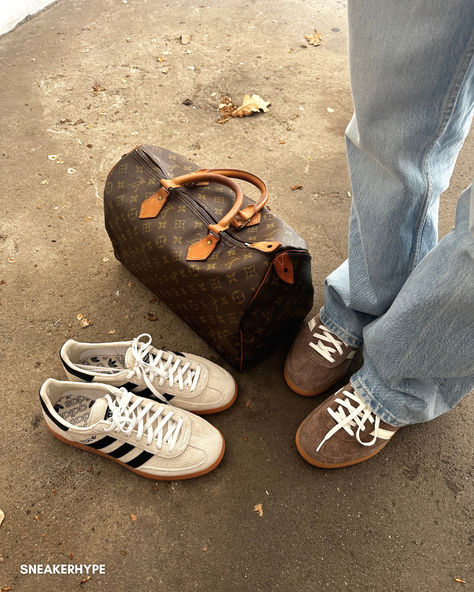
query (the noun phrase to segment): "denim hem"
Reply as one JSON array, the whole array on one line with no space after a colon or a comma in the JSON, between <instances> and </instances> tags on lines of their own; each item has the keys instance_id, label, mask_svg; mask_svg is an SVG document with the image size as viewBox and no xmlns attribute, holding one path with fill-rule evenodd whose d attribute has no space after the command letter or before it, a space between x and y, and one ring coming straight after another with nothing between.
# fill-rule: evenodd
<instances>
[{"instance_id":1,"label":"denim hem","mask_svg":"<svg viewBox=\"0 0 474 592\"><path fill-rule=\"evenodd\" d=\"M360 376L360 371L351 377L350 382L354 389L355 394L362 399L381 420L394 427L402 427L409 424L403 422L397 419L384 407L380 403L376 398L368 385L364 383L364 382Z\"/></svg>"},{"instance_id":2,"label":"denim hem","mask_svg":"<svg viewBox=\"0 0 474 592\"><path fill-rule=\"evenodd\" d=\"M343 341L346 345L357 348L361 348L363 345L363 340L351 333L347 331L327 316L325 313L324 307L322 307L319 314L322 323L332 332Z\"/></svg>"}]
</instances>

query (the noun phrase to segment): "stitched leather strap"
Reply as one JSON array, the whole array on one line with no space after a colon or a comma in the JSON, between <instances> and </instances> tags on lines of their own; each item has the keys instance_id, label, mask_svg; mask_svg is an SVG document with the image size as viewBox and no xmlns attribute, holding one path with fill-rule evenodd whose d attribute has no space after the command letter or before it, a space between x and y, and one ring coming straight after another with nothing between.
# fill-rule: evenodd
<instances>
[{"instance_id":1,"label":"stitched leather strap","mask_svg":"<svg viewBox=\"0 0 474 592\"><path fill-rule=\"evenodd\" d=\"M209 226L209 230L219 233L227 229L239 211L243 201L243 195L241 190L237 183L230 178L215 173L205 172L198 172L180 176L170 180L165 179L161 179L161 184L167 189L175 188L193 184L197 182L215 182L226 186L233 190L235 194L235 201L231 208L220 221L216 224Z\"/></svg>"},{"instance_id":2,"label":"stitched leather strap","mask_svg":"<svg viewBox=\"0 0 474 592\"><path fill-rule=\"evenodd\" d=\"M207 259L213 251L220 240L220 235L223 231L227 230L240 209L243 201L243 195L241 190L237 183L230 178L215 173L205 172L198 172L180 176L170 180L165 179L161 179L161 183L168 191L171 189L202 182L212 182L221 184L226 186L233 190L235 194L235 201L231 208L219 222L208 225L209 234L199 241L188 248L187 260L200 261Z\"/></svg>"},{"instance_id":3,"label":"stitched leather strap","mask_svg":"<svg viewBox=\"0 0 474 592\"><path fill-rule=\"evenodd\" d=\"M204 172L210 172L231 178L239 179L247 182L257 187L261 194L258 201L240 210L232 221L232 225L239 229L248 226L254 225L260 223L260 211L266 204L268 200L268 190L264 181L255 175L247 171L236 169L202 169L191 174L196 174ZM198 182L197 184L202 184Z\"/></svg>"}]
</instances>

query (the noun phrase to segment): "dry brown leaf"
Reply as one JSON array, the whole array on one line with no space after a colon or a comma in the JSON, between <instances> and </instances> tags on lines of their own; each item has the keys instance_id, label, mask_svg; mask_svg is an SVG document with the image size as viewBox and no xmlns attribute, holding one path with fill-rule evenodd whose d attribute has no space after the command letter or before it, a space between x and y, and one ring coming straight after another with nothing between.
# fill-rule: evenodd
<instances>
[{"instance_id":1,"label":"dry brown leaf","mask_svg":"<svg viewBox=\"0 0 474 592\"><path fill-rule=\"evenodd\" d=\"M69 559L72 560L74 556L74 554L72 551L69 555Z\"/></svg>"},{"instance_id":2,"label":"dry brown leaf","mask_svg":"<svg viewBox=\"0 0 474 592\"><path fill-rule=\"evenodd\" d=\"M77 315L77 319L80 320L83 318L83 314L82 313L78 313Z\"/></svg>"},{"instance_id":3,"label":"dry brown leaf","mask_svg":"<svg viewBox=\"0 0 474 592\"><path fill-rule=\"evenodd\" d=\"M268 102L258 95L251 95L245 94L242 103L238 108L234 106L230 97L225 96L221 98L221 102L219 106L221 117L218 121L218 123L224 123L234 117L240 117L249 116L254 113L267 112L270 102Z\"/></svg>"},{"instance_id":4,"label":"dry brown leaf","mask_svg":"<svg viewBox=\"0 0 474 592\"><path fill-rule=\"evenodd\" d=\"M254 511L261 517L263 517L263 505L260 503L259 503L254 506Z\"/></svg>"},{"instance_id":5,"label":"dry brown leaf","mask_svg":"<svg viewBox=\"0 0 474 592\"><path fill-rule=\"evenodd\" d=\"M466 582L466 581L460 578L454 578L454 581L458 583L462 583L465 584Z\"/></svg>"},{"instance_id":6,"label":"dry brown leaf","mask_svg":"<svg viewBox=\"0 0 474 592\"><path fill-rule=\"evenodd\" d=\"M4 512L0 509L0 526L1 526L4 520L5 516Z\"/></svg>"},{"instance_id":7,"label":"dry brown leaf","mask_svg":"<svg viewBox=\"0 0 474 592\"><path fill-rule=\"evenodd\" d=\"M322 36L319 32L315 29L313 34L308 35L308 34L303 37L308 41L309 44L314 46L318 46L321 44Z\"/></svg>"},{"instance_id":8,"label":"dry brown leaf","mask_svg":"<svg viewBox=\"0 0 474 592\"><path fill-rule=\"evenodd\" d=\"M266 101L261 97L255 94L251 96L246 94L243 99L242 105L236 109L232 117L239 117L248 116L254 113L261 112L259 111L267 112L270 103Z\"/></svg>"},{"instance_id":9,"label":"dry brown leaf","mask_svg":"<svg viewBox=\"0 0 474 592\"><path fill-rule=\"evenodd\" d=\"M13 590L13 588L8 586L6 587L4 587L0 590L3 592L9 592Z\"/></svg>"},{"instance_id":10,"label":"dry brown leaf","mask_svg":"<svg viewBox=\"0 0 474 592\"><path fill-rule=\"evenodd\" d=\"M110 330L109 329L108 334L115 334L116 330L114 329Z\"/></svg>"},{"instance_id":11,"label":"dry brown leaf","mask_svg":"<svg viewBox=\"0 0 474 592\"><path fill-rule=\"evenodd\" d=\"M201 550L203 551L201 552L207 552L208 548L207 546L203 546Z\"/></svg>"},{"instance_id":12,"label":"dry brown leaf","mask_svg":"<svg viewBox=\"0 0 474 592\"><path fill-rule=\"evenodd\" d=\"M85 583L91 579L89 575L87 576L82 580L81 579L80 585L84 584Z\"/></svg>"},{"instance_id":13,"label":"dry brown leaf","mask_svg":"<svg viewBox=\"0 0 474 592\"><path fill-rule=\"evenodd\" d=\"M88 216L83 219L86 221L91 221L93 218L90 216Z\"/></svg>"},{"instance_id":14,"label":"dry brown leaf","mask_svg":"<svg viewBox=\"0 0 474 592\"><path fill-rule=\"evenodd\" d=\"M136 515L132 513L130 516L132 521L133 521L133 522L137 520L137 516Z\"/></svg>"},{"instance_id":15,"label":"dry brown leaf","mask_svg":"<svg viewBox=\"0 0 474 592\"><path fill-rule=\"evenodd\" d=\"M85 328L91 325L92 325L92 321L85 317L84 317L80 320L80 324L81 328Z\"/></svg>"},{"instance_id":16,"label":"dry brown leaf","mask_svg":"<svg viewBox=\"0 0 474 592\"><path fill-rule=\"evenodd\" d=\"M149 312L147 318L147 320L152 321L152 322L157 321L157 316L153 313Z\"/></svg>"},{"instance_id":17,"label":"dry brown leaf","mask_svg":"<svg viewBox=\"0 0 474 592\"><path fill-rule=\"evenodd\" d=\"M292 191L301 189L304 187L300 184L296 184L298 185L294 185L290 186L290 190L292 190Z\"/></svg>"},{"instance_id":18,"label":"dry brown leaf","mask_svg":"<svg viewBox=\"0 0 474 592\"><path fill-rule=\"evenodd\" d=\"M106 89L101 84L97 83L92 86L94 96L95 95L96 95L100 92L104 92Z\"/></svg>"}]
</instances>

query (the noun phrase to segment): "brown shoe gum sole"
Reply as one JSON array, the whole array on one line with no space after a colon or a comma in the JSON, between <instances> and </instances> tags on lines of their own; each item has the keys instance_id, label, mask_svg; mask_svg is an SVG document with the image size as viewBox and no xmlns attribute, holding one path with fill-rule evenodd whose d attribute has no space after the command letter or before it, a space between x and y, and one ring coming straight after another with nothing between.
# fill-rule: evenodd
<instances>
[{"instance_id":1,"label":"brown shoe gum sole","mask_svg":"<svg viewBox=\"0 0 474 592\"><path fill-rule=\"evenodd\" d=\"M344 375L346 371L331 382L326 384L321 388L311 391L306 390L299 387L294 383L288 375L287 370L285 364L284 371L284 377L287 384L289 388L297 394L304 397L312 397L323 393L330 388L340 380Z\"/></svg>"},{"instance_id":2,"label":"brown shoe gum sole","mask_svg":"<svg viewBox=\"0 0 474 592\"><path fill-rule=\"evenodd\" d=\"M207 415L224 411L231 407L235 402L237 397L238 391L238 387L236 382L234 380L235 384L235 391L232 400L223 406L221 407L212 409L196 411L190 410L186 410L200 416L205 415Z\"/></svg>"},{"instance_id":3,"label":"brown shoe gum sole","mask_svg":"<svg viewBox=\"0 0 474 592\"><path fill-rule=\"evenodd\" d=\"M352 466L368 460L380 452L387 445L390 440L388 440L379 448L374 452L364 457L358 459L345 462L330 464L320 463L316 461L307 455L301 446L299 439L299 433L301 428L301 424L296 434L295 440L297 449L302 458L310 464L316 467L326 469L331 469L342 468Z\"/></svg>"},{"instance_id":4,"label":"brown shoe gum sole","mask_svg":"<svg viewBox=\"0 0 474 592\"><path fill-rule=\"evenodd\" d=\"M86 446L79 442L70 441L64 438L47 426L51 433L59 440L64 443L89 452L94 453L113 461L125 468L143 477L153 480L172 481L189 479L207 474L216 468L220 463L224 455L225 449L225 442L221 433L219 432L222 438L222 450L216 462L206 469L191 474L175 476L161 476L151 475L129 466L104 452Z\"/></svg>"}]
</instances>

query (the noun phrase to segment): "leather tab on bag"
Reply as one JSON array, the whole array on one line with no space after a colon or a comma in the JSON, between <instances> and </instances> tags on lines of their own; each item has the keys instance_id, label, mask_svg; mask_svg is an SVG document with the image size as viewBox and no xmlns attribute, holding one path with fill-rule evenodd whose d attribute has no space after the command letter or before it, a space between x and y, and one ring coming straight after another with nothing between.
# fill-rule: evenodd
<instances>
[{"instance_id":1,"label":"leather tab on bag","mask_svg":"<svg viewBox=\"0 0 474 592\"><path fill-rule=\"evenodd\" d=\"M188 248L186 260L191 261L202 261L206 260L215 248L220 239L220 238L215 236L211 234L209 234L199 241L193 244Z\"/></svg>"},{"instance_id":2,"label":"leather tab on bag","mask_svg":"<svg viewBox=\"0 0 474 592\"><path fill-rule=\"evenodd\" d=\"M281 246L281 243L276 241L261 241L259 242L252 243L251 242L250 247L258 250L262 252L272 252L280 246Z\"/></svg>"},{"instance_id":3,"label":"leather tab on bag","mask_svg":"<svg viewBox=\"0 0 474 592\"><path fill-rule=\"evenodd\" d=\"M273 263L276 272L279 277L284 281L289 284L294 284L294 272L292 262L290 256L286 253L281 253L274 258Z\"/></svg>"},{"instance_id":4,"label":"leather tab on bag","mask_svg":"<svg viewBox=\"0 0 474 592\"><path fill-rule=\"evenodd\" d=\"M169 193L164 187L161 187L156 193L142 202L140 210L139 218L143 219L150 218L154 218L158 215L165 204L167 200Z\"/></svg>"},{"instance_id":5,"label":"leather tab on bag","mask_svg":"<svg viewBox=\"0 0 474 592\"><path fill-rule=\"evenodd\" d=\"M259 211L252 215L251 215L254 210L254 206L249 206L243 209L238 213L236 218L232 221L232 225L238 229L253 226L259 224L261 219L261 212ZM250 217L251 218L246 217L245 214ZM244 214L243 216L240 214Z\"/></svg>"},{"instance_id":6,"label":"leather tab on bag","mask_svg":"<svg viewBox=\"0 0 474 592\"><path fill-rule=\"evenodd\" d=\"M257 225L260 223L262 213L259 211L251 217L249 221L245 226L248 227L252 226Z\"/></svg>"}]
</instances>

